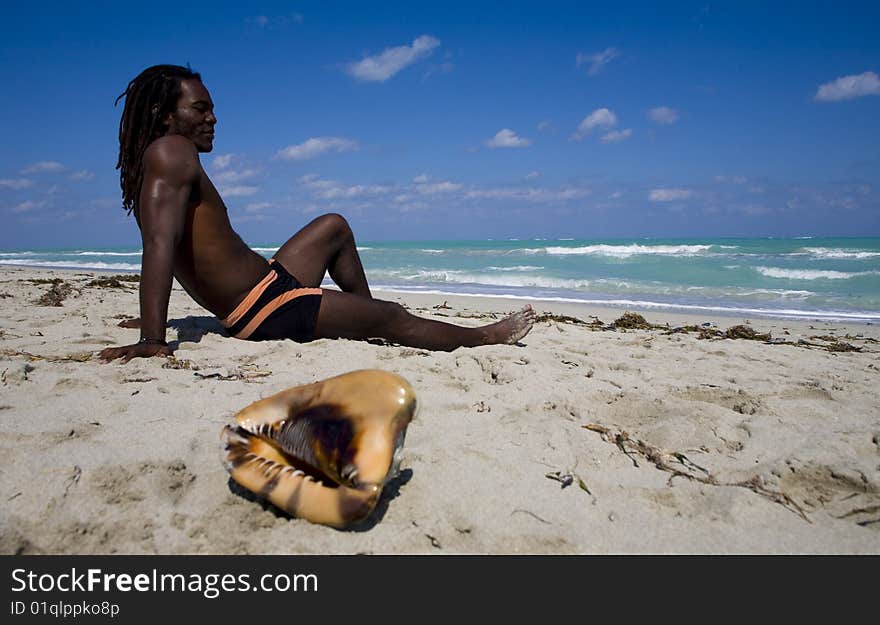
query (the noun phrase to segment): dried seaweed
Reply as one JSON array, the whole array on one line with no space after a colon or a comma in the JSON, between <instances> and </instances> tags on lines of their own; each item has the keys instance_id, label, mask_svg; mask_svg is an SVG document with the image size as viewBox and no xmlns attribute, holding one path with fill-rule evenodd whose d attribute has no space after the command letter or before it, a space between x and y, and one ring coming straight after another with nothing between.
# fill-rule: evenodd
<instances>
[{"instance_id":1,"label":"dried seaweed","mask_svg":"<svg viewBox=\"0 0 880 625\"><path fill-rule=\"evenodd\" d=\"M771 333L759 333L748 325L736 325L727 329L725 333L725 337L731 339L740 339L762 341L771 341Z\"/></svg>"},{"instance_id":2,"label":"dried seaweed","mask_svg":"<svg viewBox=\"0 0 880 625\"><path fill-rule=\"evenodd\" d=\"M46 285L44 284L55 285L60 284L64 282L64 280L60 278L33 278L21 280L36 285Z\"/></svg>"},{"instance_id":3,"label":"dried seaweed","mask_svg":"<svg viewBox=\"0 0 880 625\"><path fill-rule=\"evenodd\" d=\"M724 338L725 334L712 325L708 323L701 326L691 325L674 327L663 334L689 334L693 332L697 333L700 340L709 340L719 338Z\"/></svg>"},{"instance_id":4,"label":"dried seaweed","mask_svg":"<svg viewBox=\"0 0 880 625\"><path fill-rule=\"evenodd\" d=\"M217 372L206 374L195 372L194 375L201 379L215 379L223 381L238 381L251 382L257 379L272 375L272 371L263 369L259 369L256 365L243 365L230 373L222 374Z\"/></svg>"},{"instance_id":5,"label":"dried seaweed","mask_svg":"<svg viewBox=\"0 0 880 625\"><path fill-rule=\"evenodd\" d=\"M197 371L200 367L192 362L191 360L179 359L172 355L166 357L166 361L161 367L165 369L180 369Z\"/></svg>"},{"instance_id":6,"label":"dried seaweed","mask_svg":"<svg viewBox=\"0 0 880 625\"><path fill-rule=\"evenodd\" d=\"M109 277L104 277L95 279L86 284L87 287L109 288L124 289L134 288L133 286L125 283L121 276L111 276Z\"/></svg>"},{"instance_id":7,"label":"dried seaweed","mask_svg":"<svg viewBox=\"0 0 880 625\"><path fill-rule=\"evenodd\" d=\"M854 345L837 339L832 342L823 344L808 341L804 339L800 339L796 342L782 341L774 340L770 343L775 345L780 344L790 345L807 348L816 348L831 352L863 352L863 347ZM820 337L809 337L812 338L822 338Z\"/></svg>"},{"instance_id":8,"label":"dried seaweed","mask_svg":"<svg viewBox=\"0 0 880 625\"><path fill-rule=\"evenodd\" d=\"M45 356L19 350L7 349L2 349L0 355L7 357L24 357L31 361L64 362L87 362L93 358L94 354L90 352L84 352L74 353L62 356L52 355Z\"/></svg>"},{"instance_id":9,"label":"dried seaweed","mask_svg":"<svg viewBox=\"0 0 880 625\"><path fill-rule=\"evenodd\" d=\"M63 302L72 292L73 288L70 284L59 279L53 279L55 280L49 290L33 303L39 306L49 306L58 307L63 306Z\"/></svg>"},{"instance_id":10,"label":"dried seaweed","mask_svg":"<svg viewBox=\"0 0 880 625\"><path fill-rule=\"evenodd\" d=\"M861 352L863 348L841 341L837 341L824 347L830 352Z\"/></svg>"},{"instance_id":11,"label":"dried seaweed","mask_svg":"<svg viewBox=\"0 0 880 625\"><path fill-rule=\"evenodd\" d=\"M528 510L522 509L515 509L511 512L511 516L516 513L521 513L529 515L543 524L552 525L552 522L551 522Z\"/></svg>"},{"instance_id":12,"label":"dried seaweed","mask_svg":"<svg viewBox=\"0 0 880 625\"><path fill-rule=\"evenodd\" d=\"M614 444L638 466L632 454L638 454L653 464L657 469L670 473L669 485L675 477L681 477L704 484L714 486L732 486L746 488L776 503L797 514L807 522L811 523L802 508L786 494L768 489L763 483L761 476L756 476L740 482L721 482L705 469L692 462L681 452L666 452L637 439L632 439L626 431L613 432L607 427L596 424L585 424L583 428L599 433L604 441ZM684 470L672 465L671 459L680 464ZM692 469L697 469L706 474L694 473Z\"/></svg>"},{"instance_id":13,"label":"dried seaweed","mask_svg":"<svg viewBox=\"0 0 880 625\"><path fill-rule=\"evenodd\" d=\"M649 323L645 320L643 316L637 313L626 312L612 323L611 327L618 329L653 329L659 327Z\"/></svg>"},{"instance_id":14,"label":"dried seaweed","mask_svg":"<svg viewBox=\"0 0 880 625\"><path fill-rule=\"evenodd\" d=\"M603 325L602 322L597 319L591 322L587 322L579 318L571 316L551 313L548 312L538 315L535 320L536 323L548 321L553 321L563 323L567 323L575 325L594 325L598 322L599 325Z\"/></svg>"}]
</instances>

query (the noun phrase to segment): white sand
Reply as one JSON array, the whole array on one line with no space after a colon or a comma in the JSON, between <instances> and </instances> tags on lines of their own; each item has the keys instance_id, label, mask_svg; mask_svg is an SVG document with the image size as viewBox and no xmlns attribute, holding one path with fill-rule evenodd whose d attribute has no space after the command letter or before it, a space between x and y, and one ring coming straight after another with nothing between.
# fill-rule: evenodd
<instances>
[{"instance_id":1,"label":"white sand","mask_svg":"<svg viewBox=\"0 0 880 625\"><path fill-rule=\"evenodd\" d=\"M751 319L752 328L787 341L831 345L815 336L835 335L862 352L838 352L802 345L772 345L762 341L713 339L659 330L598 331L569 322L541 321L519 346L490 346L445 353L351 341L249 343L222 336L219 324L176 287L171 297L169 340L180 341L175 357L198 367L198 371L170 367L161 357L106 365L89 356L106 346L134 342L139 332L115 327L121 315L137 316L137 290L86 287L99 274L0 267L0 476L0 553L541 553L880 553L880 328L869 325ZM362 531L340 531L284 516L231 490L220 456L219 430L241 407L280 390L360 368L382 368L404 375L416 389L421 408L407 435L401 476L386 493L370 526ZM375 294L404 302L417 314L471 326L491 321L486 314L512 311L520 305L510 300L422 295ZM611 322L625 311L536 301L536 310ZM60 308L33 304L50 286L28 280L61 277L75 288ZM648 322L675 325L713 321L722 331L744 320L643 312ZM574 481L566 488L546 475L558 472Z\"/></svg>"}]
</instances>

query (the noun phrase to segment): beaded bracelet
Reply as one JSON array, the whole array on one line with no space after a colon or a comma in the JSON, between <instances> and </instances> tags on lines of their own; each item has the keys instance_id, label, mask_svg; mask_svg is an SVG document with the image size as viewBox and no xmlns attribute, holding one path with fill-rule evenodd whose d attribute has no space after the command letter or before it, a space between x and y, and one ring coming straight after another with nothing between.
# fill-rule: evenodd
<instances>
[{"instance_id":1,"label":"beaded bracelet","mask_svg":"<svg viewBox=\"0 0 880 625\"><path fill-rule=\"evenodd\" d=\"M168 345L166 341L162 339L145 338L141 338L138 342L138 344L147 344L164 346Z\"/></svg>"}]
</instances>

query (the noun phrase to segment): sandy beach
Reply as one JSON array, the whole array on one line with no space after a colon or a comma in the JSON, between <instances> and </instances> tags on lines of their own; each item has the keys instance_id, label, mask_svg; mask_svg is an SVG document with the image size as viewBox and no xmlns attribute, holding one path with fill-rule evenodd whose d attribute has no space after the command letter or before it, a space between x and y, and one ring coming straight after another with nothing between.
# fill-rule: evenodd
<instances>
[{"instance_id":1,"label":"sandy beach","mask_svg":"<svg viewBox=\"0 0 880 625\"><path fill-rule=\"evenodd\" d=\"M137 283L94 272L5 267L0 267L0 475L0 552L9 554L355 554L880 553L880 329L877 325L684 315L535 301L541 319L520 345L480 347L444 353L371 342L339 340L247 342L226 337L218 322L175 285L170 302L168 339L177 347L174 358L102 364L94 356L101 348L135 342L139 332L118 327L119 320L138 315ZM387 489L370 523L354 531L342 531L291 518L246 497L232 485L220 460L219 431L241 407L286 388L365 368L385 369L406 377L417 393L421 409L408 431L401 474ZM518 308L522 302L505 299L378 293L377 297L399 301L416 314L466 325L480 325Z\"/></svg>"}]
</instances>

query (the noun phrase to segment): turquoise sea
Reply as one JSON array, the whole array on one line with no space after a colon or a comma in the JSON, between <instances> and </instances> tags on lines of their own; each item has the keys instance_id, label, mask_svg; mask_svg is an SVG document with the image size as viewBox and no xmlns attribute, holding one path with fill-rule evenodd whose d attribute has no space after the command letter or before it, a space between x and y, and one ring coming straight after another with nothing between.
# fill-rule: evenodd
<instances>
[{"instance_id":1,"label":"turquoise sea","mask_svg":"<svg viewBox=\"0 0 880 625\"><path fill-rule=\"evenodd\" d=\"M591 303L611 306L789 318L835 319L880 322L880 238L763 238L723 239L535 240L401 242L359 243L359 249L371 286L377 290L498 296ZM0 264L119 271L140 271L140 249L0 250ZM269 258L279 244L257 244L254 249Z\"/></svg>"}]
</instances>

